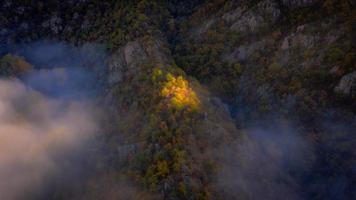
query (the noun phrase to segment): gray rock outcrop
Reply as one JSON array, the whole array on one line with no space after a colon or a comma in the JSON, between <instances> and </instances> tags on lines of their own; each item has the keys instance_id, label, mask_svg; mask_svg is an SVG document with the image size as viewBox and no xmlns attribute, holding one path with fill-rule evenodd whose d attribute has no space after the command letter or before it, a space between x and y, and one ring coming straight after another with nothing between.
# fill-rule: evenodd
<instances>
[{"instance_id":1,"label":"gray rock outcrop","mask_svg":"<svg viewBox=\"0 0 356 200\"><path fill-rule=\"evenodd\" d=\"M356 97L356 71L355 71L353 72L352 72L343 76L336 87L334 89L335 92L338 93L345 95L345 96Z\"/></svg>"}]
</instances>

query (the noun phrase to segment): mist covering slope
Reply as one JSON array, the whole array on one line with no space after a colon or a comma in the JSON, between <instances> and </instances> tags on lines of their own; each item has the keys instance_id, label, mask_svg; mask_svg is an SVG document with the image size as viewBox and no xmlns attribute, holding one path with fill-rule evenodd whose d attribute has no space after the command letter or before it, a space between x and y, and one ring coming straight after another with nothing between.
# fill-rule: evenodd
<instances>
[{"instance_id":1,"label":"mist covering slope","mask_svg":"<svg viewBox=\"0 0 356 200\"><path fill-rule=\"evenodd\" d=\"M5 0L0 7L0 151L0 195L1 199L260 199L352 199L355 195L355 134L356 126L355 3L348 0L303 0L279 0L147 1L143 0L127 1L27 1Z\"/></svg>"}]
</instances>

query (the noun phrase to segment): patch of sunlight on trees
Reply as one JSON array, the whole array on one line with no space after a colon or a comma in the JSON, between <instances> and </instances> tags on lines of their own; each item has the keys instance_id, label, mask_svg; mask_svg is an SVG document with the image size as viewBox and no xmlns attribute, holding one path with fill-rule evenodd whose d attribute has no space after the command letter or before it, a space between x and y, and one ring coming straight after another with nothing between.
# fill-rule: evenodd
<instances>
[{"instance_id":1,"label":"patch of sunlight on trees","mask_svg":"<svg viewBox=\"0 0 356 200\"><path fill-rule=\"evenodd\" d=\"M200 102L196 94L193 90L189 85L188 81L182 76L178 76L176 77L169 73L165 76L167 80L163 87L161 91L161 95L166 98L169 99L171 106L180 110L186 108L193 109L191 110L196 110L200 107Z\"/></svg>"}]
</instances>

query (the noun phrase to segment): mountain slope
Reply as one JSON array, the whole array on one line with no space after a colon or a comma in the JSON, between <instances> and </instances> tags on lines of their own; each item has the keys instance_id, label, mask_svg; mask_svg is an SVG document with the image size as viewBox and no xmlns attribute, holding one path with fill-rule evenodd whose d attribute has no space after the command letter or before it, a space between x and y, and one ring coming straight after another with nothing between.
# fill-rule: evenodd
<instances>
[{"instance_id":1,"label":"mountain slope","mask_svg":"<svg viewBox=\"0 0 356 200\"><path fill-rule=\"evenodd\" d=\"M127 197L134 199L258 199L262 197L269 199L352 199L354 183L351 175L355 164L354 133L356 126L356 81L354 28L355 24L355 5L352 1L286 0L277 0L149 1L142 0L128 1L23 1L5 0L0 6L0 56L4 56L0 61L1 77L4 69L6 76L23 76L18 74L7 74L8 69L18 69L18 63L7 64L8 53L21 54L17 49L22 45L40 40L51 41L64 41L75 46L91 43L103 43L108 53L103 72L98 79L103 88L98 101L105 113L101 123L100 137L104 142L105 156L98 152L97 163L106 163L87 179L82 192L70 191L69 197L91 199L123 198L122 191L112 194L100 185L108 183L111 188L122 187L122 180L129 180L134 195ZM60 189L55 199L67 199L67 192Z\"/></svg>"}]
</instances>

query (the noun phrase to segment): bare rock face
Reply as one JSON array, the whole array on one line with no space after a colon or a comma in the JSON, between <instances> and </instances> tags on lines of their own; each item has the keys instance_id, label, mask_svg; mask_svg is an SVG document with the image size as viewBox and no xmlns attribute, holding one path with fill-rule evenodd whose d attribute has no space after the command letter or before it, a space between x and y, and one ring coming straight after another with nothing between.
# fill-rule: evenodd
<instances>
[{"instance_id":1,"label":"bare rock face","mask_svg":"<svg viewBox=\"0 0 356 200\"><path fill-rule=\"evenodd\" d=\"M282 41L281 48L282 50L286 50L297 46L301 47L305 49L308 49L313 47L317 44L320 39L320 37L319 36L303 34L304 33L295 32L297 33L292 33L292 34L284 38L283 43Z\"/></svg>"},{"instance_id":2,"label":"bare rock face","mask_svg":"<svg viewBox=\"0 0 356 200\"><path fill-rule=\"evenodd\" d=\"M150 61L154 61L158 67L162 67L171 61L168 60L169 56L168 57L164 51L163 42L156 40L146 42L139 39L128 43L124 46L118 49L111 57L108 62L109 70L109 76L108 80L109 84L114 84L121 81L124 74L134 74L139 71L141 66L145 64L150 63Z\"/></svg>"},{"instance_id":3,"label":"bare rock face","mask_svg":"<svg viewBox=\"0 0 356 200\"><path fill-rule=\"evenodd\" d=\"M279 17L281 13L278 6L275 1L268 0L264 1L260 1L254 9L246 10L242 7L237 8L236 10L222 17L228 22L234 21L232 25L231 24L231 29L243 33L250 32L254 32L264 27L274 23Z\"/></svg>"},{"instance_id":4,"label":"bare rock face","mask_svg":"<svg viewBox=\"0 0 356 200\"><path fill-rule=\"evenodd\" d=\"M136 41L130 42L116 51L111 57L109 60L109 84L114 84L121 81L124 73L135 73L135 71L139 69L139 65L146 61L148 58L148 56L143 47L141 43L137 40Z\"/></svg>"},{"instance_id":5,"label":"bare rock face","mask_svg":"<svg viewBox=\"0 0 356 200\"><path fill-rule=\"evenodd\" d=\"M352 72L343 76L336 87L335 86L334 90L336 93L340 93L346 96L355 97L356 97L356 71Z\"/></svg>"},{"instance_id":6,"label":"bare rock face","mask_svg":"<svg viewBox=\"0 0 356 200\"><path fill-rule=\"evenodd\" d=\"M253 32L257 30L264 22L263 18L261 16L257 15L254 14L256 13L250 12L245 13L247 14L242 15L240 19L234 23L231 27L232 30L238 31L243 33L248 32Z\"/></svg>"},{"instance_id":7,"label":"bare rock face","mask_svg":"<svg viewBox=\"0 0 356 200\"><path fill-rule=\"evenodd\" d=\"M272 0L264 0L257 3L255 7L249 8L245 4L241 4L235 9L225 13L220 16L218 15L209 18L202 22L202 23L199 27L195 27L192 31L191 37L199 37L200 34L202 34L211 28L215 24L222 20L229 26L231 30L238 32L242 34L247 34L257 32L262 29L267 27L277 21L281 14L279 7L276 1Z\"/></svg>"}]
</instances>

